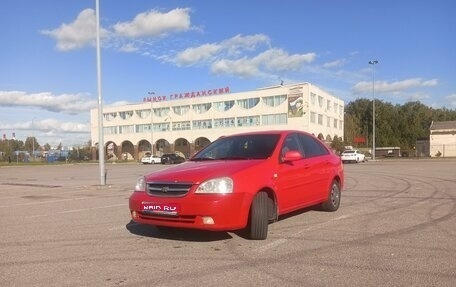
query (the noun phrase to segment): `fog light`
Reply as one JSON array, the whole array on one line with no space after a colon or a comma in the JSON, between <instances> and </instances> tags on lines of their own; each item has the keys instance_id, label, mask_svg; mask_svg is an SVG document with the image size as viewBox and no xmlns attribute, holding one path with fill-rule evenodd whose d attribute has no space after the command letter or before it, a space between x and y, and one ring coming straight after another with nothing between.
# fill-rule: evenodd
<instances>
[{"instance_id":1,"label":"fog light","mask_svg":"<svg viewBox=\"0 0 456 287\"><path fill-rule=\"evenodd\" d=\"M203 220L203 224L207 225L211 225L215 224L215 223L212 217L206 216L202 218Z\"/></svg>"},{"instance_id":2,"label":"fog light","mask_svg":"<svg viewBox=\"0 0 456 287\"><path fill-rule=\"evenodd\" d=\"M131 214L131 215L133 219L137 219L138 217L138 215L136 211L132 211Z\"/></svg>"}]
</instances>

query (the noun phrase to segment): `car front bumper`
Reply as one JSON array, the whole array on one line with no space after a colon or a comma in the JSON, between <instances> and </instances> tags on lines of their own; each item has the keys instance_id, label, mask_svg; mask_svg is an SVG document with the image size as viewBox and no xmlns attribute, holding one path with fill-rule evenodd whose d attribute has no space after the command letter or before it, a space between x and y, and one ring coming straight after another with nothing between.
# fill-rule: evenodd
<instances>
[{"instance_id":1,"label":"car front bumper","mask_svg":"<svg viewBox=\"0 0 456 287\"><path fill-rule=\"evenodd\" d=\"M129 204L132 220L138 223L160 226L200 229L216 231L225 231L241 229L247 225L249 211L252 200L252 196L248 193L216 194L189 194L183 197L154 197L142 192L133 192L129 200ZM179 207L179 211L173 214L165 212L151 212L147 210L143 210L145 204L154 205L172 204Z\"/></svg>"}]
</instances>

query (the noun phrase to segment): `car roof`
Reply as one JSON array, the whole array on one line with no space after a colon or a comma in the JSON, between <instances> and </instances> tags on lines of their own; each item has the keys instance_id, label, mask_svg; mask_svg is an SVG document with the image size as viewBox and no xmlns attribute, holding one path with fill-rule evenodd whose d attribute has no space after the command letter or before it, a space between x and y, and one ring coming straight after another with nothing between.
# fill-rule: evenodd
<instances>
[{"instance_id":1,"label":"car roof","mask_svg":"<svg viewBox=\"0 0 456 287\"><path fill-rule=\"evenodd\" d=\"M274 130L256 131L252 131L248 132L238 133L222 136L221 138L226 137L236 136L253 135L276 134L285 135L292 133L300 133L307 134L307 135L315 137L313 134L311 134L308 132L300 130L285 130L281 129L283 130Z\"/></svg>"}]
</instances>

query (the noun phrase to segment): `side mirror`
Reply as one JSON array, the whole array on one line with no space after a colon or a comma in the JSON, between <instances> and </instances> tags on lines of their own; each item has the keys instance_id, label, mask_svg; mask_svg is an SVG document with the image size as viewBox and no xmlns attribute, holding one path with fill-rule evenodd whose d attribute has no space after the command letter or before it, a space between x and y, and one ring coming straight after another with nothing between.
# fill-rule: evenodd
<instances>
[{"instance_id":1,"label":"side mirror","mask_svg":"<svg viewBox=\"0 0 456 287\"><path fill-rule=\"evenodd\" d=\"M291 162L299 160L303 158L302 154L298 151L294 150L291 150L286 152L282 159L283 162Z\"/></svg>"}]
</instances>

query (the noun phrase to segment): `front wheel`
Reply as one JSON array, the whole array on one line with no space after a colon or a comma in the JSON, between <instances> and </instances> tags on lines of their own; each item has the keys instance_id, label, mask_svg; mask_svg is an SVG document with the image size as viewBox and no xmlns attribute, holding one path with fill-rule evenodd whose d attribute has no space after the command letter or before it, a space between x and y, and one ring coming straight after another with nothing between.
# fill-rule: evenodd
<instances>
[{"instance_id":1,"label":"front wheel","mask_svg":"<svg viewBox=\"0 0 456 287\"><path fill-rule=\"evenodd\" d=\"M339 206L340 206L341 196L341 191L339 182L337 180L333 180L328 193L328 199L322 205L322 206L325 211L329 211L332 212L338 210Z\"/></svg>"},{"instance_id":2,"label":"front wheel","mask_svg":"<svg viewBox=\"0 0 456 287\"><path fill-rule=\"evenodd\" d=\"M252 203L250 213L249 224L248 229L249 233L249 237L254 240L263 240L267 238L268 228L268 204L269 198L267 192L260 192L255 195Z\"/></svg>"}]
</instances>

